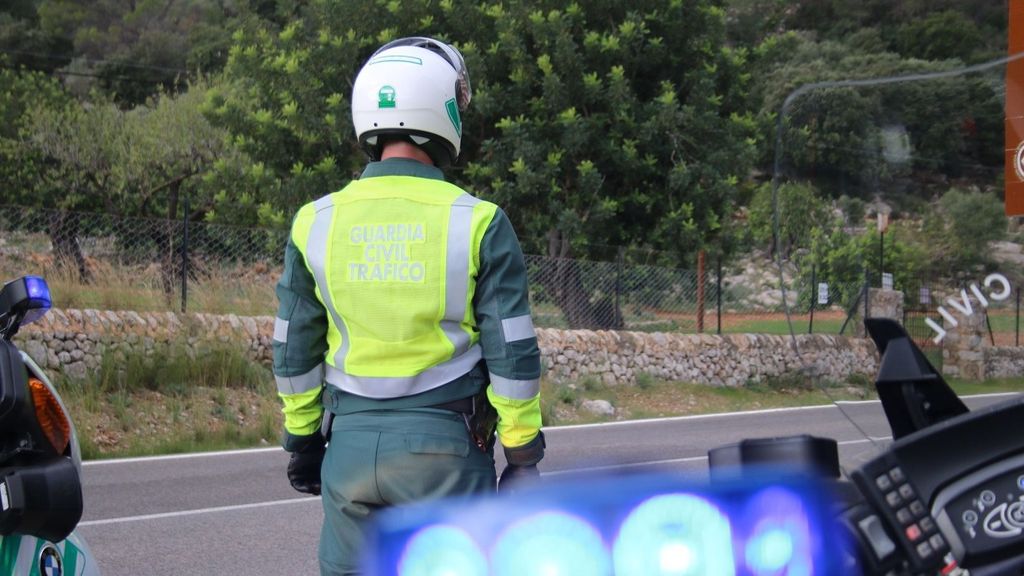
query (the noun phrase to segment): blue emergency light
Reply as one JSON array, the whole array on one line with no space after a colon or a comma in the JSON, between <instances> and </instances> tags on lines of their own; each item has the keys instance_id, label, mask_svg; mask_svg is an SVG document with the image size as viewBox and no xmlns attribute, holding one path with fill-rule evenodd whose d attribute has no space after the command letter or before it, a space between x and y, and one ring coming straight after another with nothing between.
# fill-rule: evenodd
<instances>
[{"instance_id":1,"label":"blue emergency light","mask_svg":"<svg viewBox=\"0 0 1024 576\"><path fill-rule=\"evenodd\" d=\"M830 512L831 496L824 486L809 478L749 478L701 483L670 474L604 476L586 481L544 483L517 494L471 499L446 500L383 511L369 531L365 573L375 576L748 576L830 576L842 573L843 540Z\"/></svg>"},{"instance_id":2,"label":"blue emergency light","mask_svg":"<svg viewBox=\"0 0 1024 576\"><path fill-rule=\"evenodd\" d=\"M42 316L52 307L52 302L50 293L47 282L42 277L34 276L23 276L28 301L25 305L28 310L22 322L24 324L30 323Z\"/></svg>"}]
</instances>

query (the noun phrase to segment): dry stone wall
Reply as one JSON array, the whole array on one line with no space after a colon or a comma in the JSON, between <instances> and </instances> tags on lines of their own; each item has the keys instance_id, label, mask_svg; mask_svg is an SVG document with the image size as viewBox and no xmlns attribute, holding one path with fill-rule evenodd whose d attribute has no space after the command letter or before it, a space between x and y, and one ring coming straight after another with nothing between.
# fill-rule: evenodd
<instances>
[{"instance_id":1,"label":"dry stone wall","mask_svg":"<svg viewBox=\"0 0 1024 576\"><path fill-rule=\"evenodd\" d=\"M635 383L639 375L719 386L737 386L787 374L799 373L827 381L842 381L852 374L874 375L878 358L870 340L829 335L800 335L795 342L789 337L745 334L716 335L540 329L536 330L546 371L554 380L577 380L592 377L611 385ZM227 315L121 312L86 310L52 310L41 320L24 328L14 340L41 366L51 372L61 371L72 378L82 378L99 367L105 353L117 358L129 354L151 354L172 342L184 346L191 355L218 342L234 342L244 347L251 359L269 366L272 356L273 318Z\"/></svg>"}]
</instances>

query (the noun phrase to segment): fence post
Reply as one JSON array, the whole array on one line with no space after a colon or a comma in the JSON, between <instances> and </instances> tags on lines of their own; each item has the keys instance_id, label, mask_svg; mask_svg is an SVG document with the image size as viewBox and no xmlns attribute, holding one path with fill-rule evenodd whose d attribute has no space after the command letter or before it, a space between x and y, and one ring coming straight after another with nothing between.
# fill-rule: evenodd
<instances>
[{"instance_id":1,"label":"fence post","mask_svg":"<svg viewBox=\"0 0 1024 576\"><path fill-rule=\"evenodd\" d=\"M187 307L187 293L188 277L189 271L188 266L189 258L188 254L189 244L189 194L185 192L184 197L183 230L182 257L181 272L181 312L185 314Z\"/></svg>"},{"instance_id":2,"label":"fence post","mask_svg":"<svg viewBox=\"0 0 1024 576\"><path fill-rule=\"evenodd\" d=\"M699 250L698 255L697 286L697 333L703 333L704 329L705 293L704 287L705 279L705 254L704 250Z\"/></svg>"},{"instance_id":3,"label":"fence post","mask_svg":"<svg viewBox=\"0 0 1024 576\"><path fill-rule=\"evenodd\" d=\"M1020 313L1021 293L1021 289L1018 285L1016 297L1015 324L1015 346L1019 346L1020 326Z\"/></svg>"},{"instance_id":4,"label":"fence post","mask_svg":"<svg viewBox=\"0 0 1024 576\"><path fill-rule=\"evenodd\" d=\"M716 267L716 292L717 330L716 334L721 335L722 331L722 255L718 253Z\"/></svg>"},{"instance_id":5,"label":"fence post","mask_svg":"<svg viewBox=\"0 0 1024 576\"><path fill-rule=\"evenodd\" d=\"M870 273L869 269L865 264L864 271L865 277L863 289L864 299L864 320L870 316L870 304L869 300L870 284Z\"/></svg>"},{"instance_id":6,"label":"fence post","mask_svg":"<svg viewBox=\"0 0 1024 576\"><path fill-rule=\"evenodd\" d=\"M620 300L622 288L621 287L621 279L624 263L624 249L620 246L617 251L616 266L615 293L615 317L616 321L621 321L623 329L625 329L625 321L621 312L621 305Z\"/></svg>"},{"instance_id":7,"label":"fence post","mask_svg":"<svg viewBox=\"0 0 1024 576\"><path fill-rule=\"evenodd\" d=\"M812 265L811 284L809 289L810 299L808 334L813 334L813 325L815 308L817 296L816 265Z\"/></svg>"}]
</instances>

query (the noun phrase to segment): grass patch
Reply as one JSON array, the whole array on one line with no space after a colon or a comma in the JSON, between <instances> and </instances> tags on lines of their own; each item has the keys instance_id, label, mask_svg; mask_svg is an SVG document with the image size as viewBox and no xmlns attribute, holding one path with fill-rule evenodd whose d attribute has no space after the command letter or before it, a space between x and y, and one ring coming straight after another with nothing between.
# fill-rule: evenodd
<instances>
[{"instance_id":1,"label":"grass patch","mask_svg":"<svg viewBox=\"0 0 1024 576\"><path fill-rule=\"evenodd\" d=\"M952 379L948 380L950 387L960 395L967 395L984 394L1008 392L1024 392L1024 378L1009 378L1005 379L997 379L980 382L965 381L958 379Z\"/></svg>"},{"instance_id":2,"label":"grass patch","mask_svg":"<svg viewBox=\"0 0 1024 576\"><path fill-rule=\"evenodd\" d=\"M550 426L690 415L831 404L835 401L864 400L877 400L871 377L855 376L844 382L819 384L812 384L800 378L779 378L737 387L717 387L691 383L669 382L651 377L642 385L628 386L606 386L599 390L588 390L581 383L542 381L542 409L545 425ZM1004 392L1024 392L1024 379L1002 379L978 383L953 380L949 384L958 394L965 395ZM616 409L616 416L600 416L578 410L582 400L607 399ZM559 400L569 395L574 399L570 404Z\"/></svg>"},{"instance_id":3,"label":"grass patch","mask_svg":"<svg viewBox=\"0 0 1024 576\"><path fill-rule=\"evenodd\" d=\"M75 422L84 459L93 459L215 450L276 444L282 425L279 401L270 369L249 360L241 349L224 343L200 354L190 354L182 343L161 347L149 354L128 354L118 351L106 351L99 371L84 381L65 380L58 383L63 398Z\"/></svg>"},{"instance_id":4,"label":"grass patch","mask_svg":"<svg viewBox=\"0 0 1024 576\"><path fill-rule=\"evenodd\" d=\"M9 238L22 249L12 251L0 264L0 274L5 278L14 278L26 274L42 275L46 278L55 304L61 309L83 309L153 311L181 310L181 288L177 270L166 291L164 274L155 257L148 256L138 264L112 262L104 258L89 258L88 265L91 275L88 283L81 280L75 267L55 262L49 249L50 241L44 235L33 234ZM231 264L227 262L210 263L197 258L192 264L186 304L188 310L219 314L231 313L248 316L273 314L276 307L275 286L280 273L280 263L276 261Z\"/></svg>"}]
</instances>

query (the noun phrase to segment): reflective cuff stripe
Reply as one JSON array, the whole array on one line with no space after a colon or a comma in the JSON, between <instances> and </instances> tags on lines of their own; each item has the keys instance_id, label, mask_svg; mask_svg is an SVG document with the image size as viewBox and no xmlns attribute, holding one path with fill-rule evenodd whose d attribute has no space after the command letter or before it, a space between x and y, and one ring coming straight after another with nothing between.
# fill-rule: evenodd
<instances>
[{"instance_id":1,"label":"reflective cuff stripe","mask_svg":"<svg viewBox=\"0 0 1024 576\"><path fill-rule=\"evenodd\" d=\"M323 406L321 401L322 389L317 388L301 393L289 395L279 394L283 404L284 428L290 434L296 436L308 436L319 431L323 414Z\"/></svg>"},{"instance_id":2,"label":"reflective cuff stripe","mask_svg":"<svg viewBox=\"0 0 1024 576\"><path fill-rule=\"evenodd\" d=\"M505 342L508 343L536 337L534 327L531 316L529 314L501 320L502 330Z\"/></svg>"},{"instance_id":3,"label":"reflective cuff stripe","mask_svg":"<svg viewBox=\"0 0 1024 576\"><path fill-rule=\"evenodd\" d=\"M30 574L35 566L38 559L37 552L42 551L37 549L37 544L41 544L41 541L31 537L20 535L21 540L18 543L18 552L13 570L10 574Z\"/></svg>"},{"instance_id":4,"label":"reflective cuff stripe","mask_svg":"<svg viewBox=\"0 0 1024 576\"><path fill-rule=\"evenodd\" d=\"M344 391L366 397L379 399L403 397L427 391L443 385L469 372L482 358L482 349L478 344L473 346L465 353L413 376L405 377L372 377L351 375L333 366L326 365L326 382Z\"/></svg>"},{"instance_id":5,"label":"reflective cuff stripe","mask_svg":"<svg viewBox=\"0 0 1024 576\"><path fill-rule=\"evenodd\" d=\"M275 318L273 336L273 340L282 343L286 343L288 339L288 335L289 321L279 318Z\"/></svg>"},{"instance_id":6,"label":"reflective cuff stripe","mask_svg":"<svg viewBox=\"0 0 1024 576\"><path fill-rule=\"evenodd\" d=\"M324 362L308 372L300 375L287 377L275 375L278 392L285 395L300 394L321 386L323 379L323 374Z\"/></svg>"},{"instance_id":7,"label":"reflective cuff stripe","mask_svg":"<svg viewBox=\"0 0 1024 576\"><path fill-rule=\"evenodd\" d=\"M502 445L507 448L516 448L527 444L535 439L542 425L542 419L539 395L527 400L513 400L498 395L492 384L487 390L488 400L498 413L497 434Z\"/></svg>"},{"instance_id":8,"label":"reflective cuff stripe","mask_svg":"<svg viewBox=\"0 0 1024 576\"><path fill-rule=\"evenodd\" d=\"M515 380L506 378L490 373L489 375L493 391L497 394L503 397L516 400L528 400L533 398L538 395L540 390L539 383L539 379L521 380Z\"/></svg>"}]
</instances>

